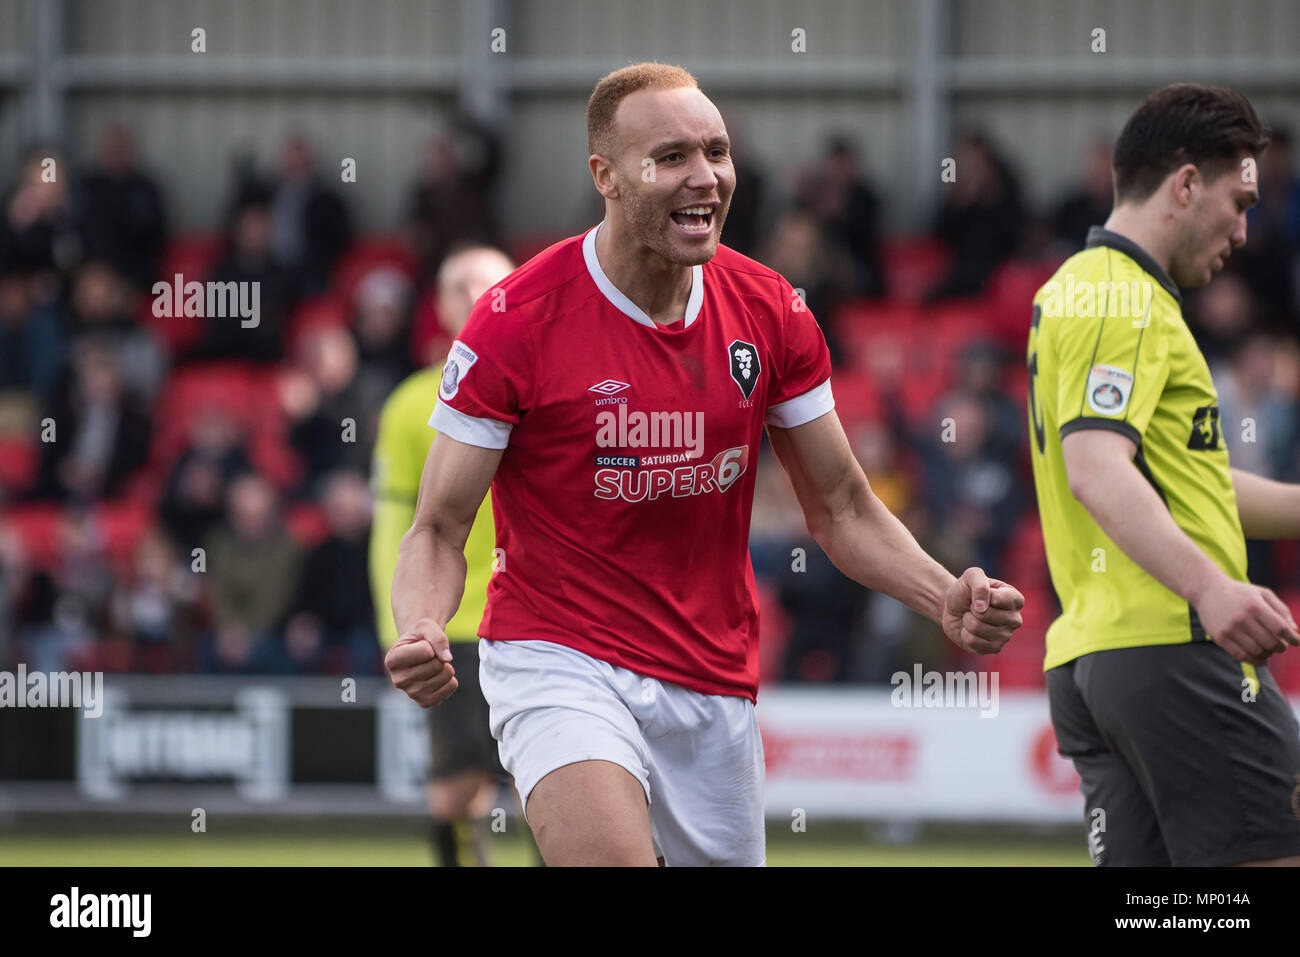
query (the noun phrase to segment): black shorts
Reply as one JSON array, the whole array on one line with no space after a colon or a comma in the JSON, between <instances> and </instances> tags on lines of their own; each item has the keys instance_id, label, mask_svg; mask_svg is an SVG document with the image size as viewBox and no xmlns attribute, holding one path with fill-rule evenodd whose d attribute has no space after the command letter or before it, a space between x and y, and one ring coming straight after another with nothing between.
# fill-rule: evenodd
<instances>
[{"instance_id":1,"label":"black shorts","mask_svg":"<svg viewBox=\"0 0 1300 957\"><path fill-rule=\"evenodd\" d=\"M457 689L446 701L428 710L432 752L431 779L435 780L468 770L478 769L506 777L500 762L497 743L490 731L488 706L479 683L478 641L458 641L451 644Z\"/></svg>"},{"instance_id":2,"label":"black shorts","mask_svg":"<svg viewBox=\"0 0 1300 957\"><path fill-rule=\"evenodd\" d=\"M1243 666L1211 641L1110 650L1089 654L1046 672L1052 721L1061 755L1071 758L1081 778L1089 843L1095 865L1123 866L1224 866L1246 861L1300 855L1300 732L1296 717L1267 667L1256 667L1257 690L1246 680Z\"/></svg>"}]
</instances>

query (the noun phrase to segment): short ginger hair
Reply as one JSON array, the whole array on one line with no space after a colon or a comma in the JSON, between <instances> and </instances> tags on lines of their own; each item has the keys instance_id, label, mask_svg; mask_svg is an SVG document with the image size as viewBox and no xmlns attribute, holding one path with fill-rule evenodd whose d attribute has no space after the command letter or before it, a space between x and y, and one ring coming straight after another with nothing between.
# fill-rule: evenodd
<instances>
[{"instance_id":1,"label":"short ginger hair","mask_svg":"<svg viewBox=\"0 0 1300 957\"><path fill-rule=\"evenodd\" d=\"M655 62L643 62L629 65L609 73L596 84L586 107L586 120L589 153L610 157L616 152L618 141L614 119L617 108L624 98L632 93L645 89L674 89L686 87L699 88L694 76L682 67Z\"/></svg>"}]
</instances>

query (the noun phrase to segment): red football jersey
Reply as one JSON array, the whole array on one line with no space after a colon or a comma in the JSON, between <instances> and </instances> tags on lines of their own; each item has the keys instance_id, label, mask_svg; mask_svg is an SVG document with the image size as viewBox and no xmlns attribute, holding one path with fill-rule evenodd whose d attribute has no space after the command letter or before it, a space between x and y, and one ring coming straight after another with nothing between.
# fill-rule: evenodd
<instances>
[{"instance_id":1,"label":"red football jersey","mask_svg":"<svg viewBox=\"0 0 1300 957\"><path fill-rule=\"evenodd\" d=\"M792 428L833 410L829 352L815 319L780 274L721 245L712 261L692 269L693 286L683 321L660 327L608 281L595 254L597 227L544 250L480 298L450 352L430 425L460 442L505 450L492 485L496 540L503 562L488 587L487 609L478 634L493 640L538 639L554 641L615 665L704 693L756 697L758 681L758 612L748 541L757 456L765 423Z\"/></svg>"}]
</instances>

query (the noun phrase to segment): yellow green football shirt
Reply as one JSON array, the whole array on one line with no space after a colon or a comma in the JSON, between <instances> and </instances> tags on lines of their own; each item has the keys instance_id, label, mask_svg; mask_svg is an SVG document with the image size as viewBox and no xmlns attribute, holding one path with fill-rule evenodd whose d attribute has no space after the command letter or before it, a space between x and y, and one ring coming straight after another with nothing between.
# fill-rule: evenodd
<instances>
[{"instance_id":1,"label":"yellow green football shirt","mask_svg":"<svg viewBox=\"0 0 1300 957\"><path fill-rule=\"evenodd\" d=\"M413 523L416 499L425 461L437 432L427 424L437 402L442 370L441 365L416 372L398 385L383 406L372 462L372 487L375 503L369 550L369 570L378 631L383 648L392 647L398 637L391 607L391 591L401 538ZM451 642L477 641L477 632L486 608L486 589L493 572L495 537L490 493L481 504L464 547L467 571L462 603L444 629Z\"/></svg>"},{"instance_id":2,"label":"yellow green football shirt","mask_svg":"<svg viewBox=\"0 0 1300 957\"><path fill-rule=\"evenodd\" d=\"M1206 363L1182 316L1179 290L1170 277L1145 251L1123 236L1094 226L1085 249L1066 261L1034 298L1032 327L1028 341L1030 430L1032 465L1050 574L1063 611L1047 631L1045 671L1091 652L1118 648L1208 640L1194 608L1147 573L1110 540L1070 490L1062 452L1062 438L1078 429L1101 428L1125 434L1138 446L1134 464L1156 490L1178 526L1232 579L1246 581L1246 553L1225 444L1220 431L1217 394Z\"/></svg>"}]
</instances>

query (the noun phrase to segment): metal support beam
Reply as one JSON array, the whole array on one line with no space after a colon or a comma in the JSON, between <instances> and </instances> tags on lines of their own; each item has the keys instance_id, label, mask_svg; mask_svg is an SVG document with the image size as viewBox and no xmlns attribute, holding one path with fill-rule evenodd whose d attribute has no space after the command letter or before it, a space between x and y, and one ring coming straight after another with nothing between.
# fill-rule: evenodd
<instances>
[{"instance_id":1,"label":"metal support beam","mask_svg":"<svg viewBox=\"0 0 1300 957\"><path fill-rule=\"evenodd\" d=\"M1007 60L995 58L964 58L948 61L947 82L954 93L1002 92L1032 96L1045 92L1077 93L1098 90L1145 90L1179 80L1207 83L1228 83L1253 91L1268 89L1293 91L1300 86L1300 59L1292 57L1239 57L1220 57L1124 58L1079 57L1057 60Z\"/></svg>"},{"instance_id":2,"label":"metal support beam","mask_svg":"<svg viewBox=\"0 0 1300 957\"><path fill-rule=\"evenodd\" d=\"M945 70L951 53L950 0L917 0L913 8L915 41L908 87L908 102L913 121L912 141L914 153L911 157L900 157L899 169L915 170L909 228L922 229L935 206L940 182L940 164L949 146L951 119L951 98Z\"/></svg>"},{"instance_id":3,"label":"metal support beam","mask_svg":"<svg viewBox=\"0 0 1300 957\"><path fill-rule=\"evenodd\" d=\"M355 90L363 92L460 92L464 77L480 75L461 57L370 57L311 60L300 58L242 58L209 54L201 58L186 55L141 57L90 55L64 57L60 73L68 89L159 90L204 88L236 91L259 90ZM741 94L748 92L806 94L894 93L902 88L904 74L898 62L881 59L808 60L799 62L739 59L715 60L694 71L710 92ZM595 79L621 64L616 59L557 60L549 58L504 59L492 54L490 84L493 97L529 93L588 95Z\"/></svg>"},{"instance_id":4,"label":"metal support beam","mask_svg":"<svg viewBox=\"0 0 1300 957\"><path fill-rule=\"evenodd\" d=\"M63 90L60 73L60 59L63 54L66 10L64 0L28 0L28 15L30 31L27 79L28 130L33 138L44 143L63 144L65 129L65 114Z\"/></svg>"},{"instance_id":5,"label":"metal support beam","mask_svg":"<svg viewBox=\"0 0 1300 957\"><path fill-rule=\"evenodd\" d=\"M504 123L508 112L505 65L510 54L511 42L518 43L519 38L510 36L508 5L502 0L462 0L461 17L460 104L462 111L477 119L493 125ZM505 52L493 52L493 30L504 29Z\"/></svg>"}]
</instances>

